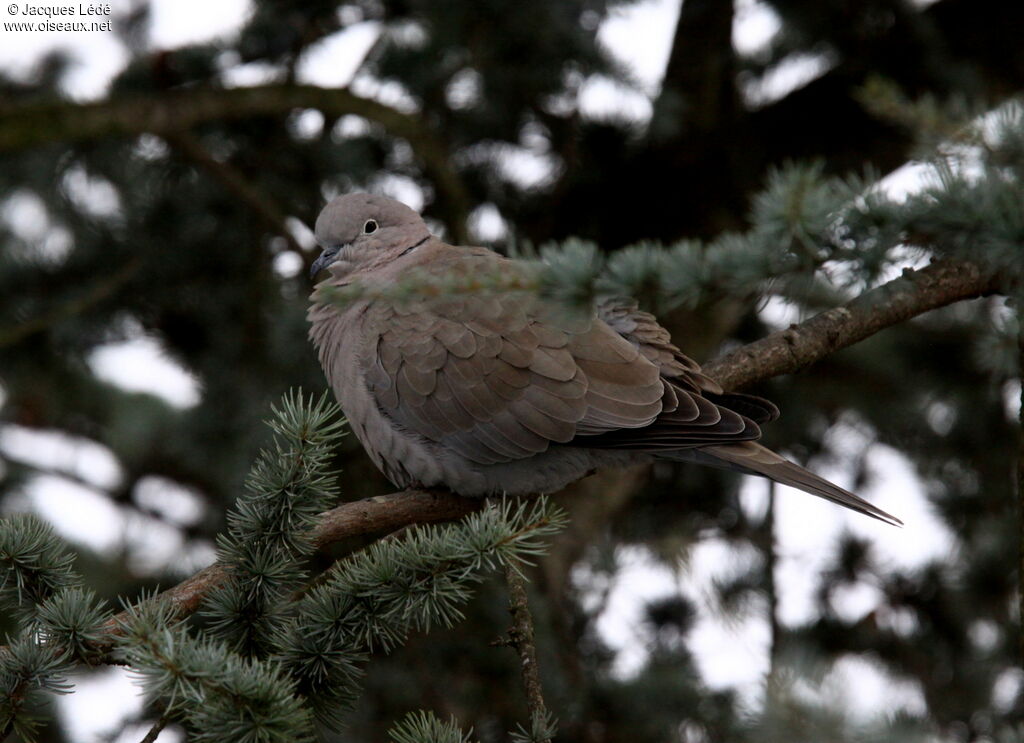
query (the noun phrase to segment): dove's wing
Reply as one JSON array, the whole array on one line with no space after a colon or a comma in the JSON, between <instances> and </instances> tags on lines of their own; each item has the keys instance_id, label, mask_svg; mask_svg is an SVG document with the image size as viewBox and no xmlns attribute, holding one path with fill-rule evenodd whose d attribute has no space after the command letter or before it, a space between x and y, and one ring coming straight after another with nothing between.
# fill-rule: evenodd
<instances>
[{"instance_id":1,"label":"dove's wing","mask_svg":"<svg viewBox=\"0 0 1024 743\"><path fill-rule=\"evenodd\" d=\"M641 432L612 432L590 439L588 446L636 449L654 453L667 458L713 466L765 477L826 499L843 506L889 523L900 524L899 520L856 495L820 477L751 440L743 440L747 430L729 442L693 447L693 431L681 431L673 413L666 413ZM760 397L738 393L724 393L716 382L703 374L698 364L687 357L672 343L668 331L661 326L653 315L639 310L634 302L607 301L598 306L599 316L620 335L638 347L643 355L658 366L667 384L687 390L696 398L712 402L719 410L728 409L758 424L778 418L779 411L773 403Z\"/></svg>"},{"instance_id":2,"label":"dove's wing","mask_svg":"<svg viewBox=\"0 0 1024 743\"><path fill-rule=\"evenodd\" d=\"M364 377L380 409L401 427L440 443L479 465L523 459L546 450L553 443L585 446L606 436L620 435L629 448L657 449L671 430L672 448L754 439L761 433L751 419L703 399L694 380L702 376L694 363L691 379L680 361L677 381L668 378L646 349L616 331L599 319L569 315L521 293L469 294L463 296L378 306L374 323L377 338ZM459 270L494 270L495 254L460 250Z\"/></svg>"},{"instance_id":3,"label":"dove's wing","mask_svg":"<svg viewBox=\"0 0 1024 743\"><path fill-rule=\"evenodd\" d=\"M639 309L634 300L609 299L602 302L597 307L598 317L623 337L638 347L643 355L658 366L662 376L677 385L699 394L718 405L727 408L747 417L759 424L770 422L778 418L779 410L772 402L757 396L740 393L724 393L719 384L703 373L699 364L688 357L672 342L669 332L660 324L655 316Z\"/></svg>"},{"instance_id":4,"label":"dove's wing","mask_svg":"<svg viewBox=\"0 0 1024 743\"><path fill-rule=\"evenodd\" d=\"M462 299L389 308L381 319L373 357L364 377L382 412L403 427L442 444L477 464L491 464L525 458L546 450L552 442L569 443L582 429L599 431L614 428L647 426L661 412L663 391L658 372L634 347L610 333L614 346L607 349L594 328L579 335L529 316L522 297L473 295ZM592 341L587 358L577 358L569 347L574 340Z\"/></svg>"}]
</instances>

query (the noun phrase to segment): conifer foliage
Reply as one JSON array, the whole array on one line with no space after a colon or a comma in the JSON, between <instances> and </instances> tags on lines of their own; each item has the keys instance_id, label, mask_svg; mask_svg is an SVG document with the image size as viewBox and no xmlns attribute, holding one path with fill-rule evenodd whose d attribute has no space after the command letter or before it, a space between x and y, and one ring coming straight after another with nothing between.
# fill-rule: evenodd
<instances>
[{"instance_id":1,"label":"conifer foliage","mask_svg":"<svg viewBox=\"0 0 1024 743\"><path fill-rule=\"evenodd\" d=\"M159 596L144 598L116 619L116 643L106 658L101 650L110 616L72 570L70 554L51 529L33 516L0 520L0 547L6 603L24 615L19 634L0 654L0 680L3 684L2 729L32 739L32 704L42 692L66 693L72 690L65 678L73 664L105 661L128 665L162 720L183 723L194 741L314 741L316 721L338 731L359 693L362 667L374 652L386 653L405 642L409 632L451 626L463 618L461 610L486 572L543 554L544 540L564 527L564 515L546 500L493 503L459 523L440 527L414 527L347 556L311 583L304 564L312 551L310 535L319 515L338 497L333 475L326 467L344 425L335 404L290 392L269 423L276 435L272 449L261 451L232 514L218 555L228 577L210 593L205 613L212 620L196 628L179 619L170 603ZM446 741L449 729L424 713L394 730L395 739Z\"/></svg>"}]
</instances>

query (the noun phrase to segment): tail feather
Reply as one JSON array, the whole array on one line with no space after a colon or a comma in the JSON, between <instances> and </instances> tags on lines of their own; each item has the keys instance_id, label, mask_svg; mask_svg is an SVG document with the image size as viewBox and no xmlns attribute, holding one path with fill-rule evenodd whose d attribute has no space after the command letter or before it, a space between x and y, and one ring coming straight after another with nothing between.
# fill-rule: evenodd
<instances>
[{"instance_id":1,"label":"tail feather","mask_svg":"<svg viewBox=\"0 0 1024 743\"><path fill-rule=\"evenodd\" d=\"M902 521L854 494L816 475L759 444L749 441L739 443L708 446L697 449L672 452L680 456L669 457L675 459L688 460L766 477L781 484L790 486L890 524L902 526Z\"/></svg>"}]
</instances>

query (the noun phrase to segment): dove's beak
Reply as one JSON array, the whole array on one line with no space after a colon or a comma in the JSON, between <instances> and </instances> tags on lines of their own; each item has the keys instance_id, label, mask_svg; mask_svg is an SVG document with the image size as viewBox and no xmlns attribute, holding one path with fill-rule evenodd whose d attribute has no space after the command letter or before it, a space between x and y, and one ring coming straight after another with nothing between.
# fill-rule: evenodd
<instances>
[{"instance_id":1,"label":"dove's beak","mask_svg":"<svg viewBox=\"0 0 1024 743\"><path fill-rule=\"evenodd\" d=\"M324 249L320 256L313 263L310 270L310 280L314 279L317 274L336 260L341 246L331 246Z\"/></svg>"}]
</instances>

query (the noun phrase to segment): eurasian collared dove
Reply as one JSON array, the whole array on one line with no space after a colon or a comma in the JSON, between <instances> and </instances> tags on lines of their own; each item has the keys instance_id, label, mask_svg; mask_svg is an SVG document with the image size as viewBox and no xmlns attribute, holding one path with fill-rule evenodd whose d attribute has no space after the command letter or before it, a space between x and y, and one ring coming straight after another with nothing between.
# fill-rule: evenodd
<instances>
[{"instance_id":1,"label":"eurasian collared dove","mask_svg":"<svg viewBox=\"0 0 1024 743\"><path fill-rule=\"evenodd\" d=\"M382 195L352 194L333 199L319 215L314 233L325 250L312 266L312 277L328 266L331 274L313 291L309 330L328 380L351 427L378 467L398 487L443 487L467 496L553 492L599 468L660 459L695 462L761 475L890 523L901 523L896 518L756 443L761 424L777 418L778 408L760 397L725 392L673 344L668 333L651 315L625 303L605 302L583 317L524 292L457 292L448 296L387 299L371 291L340 308L325 297L324 287L342 287L356 281L365 288L391 286L413 270L445 280L515 271L516 264L485 248L450 246L433 237L417 212Z\"/></svg>"}]
</instances>

